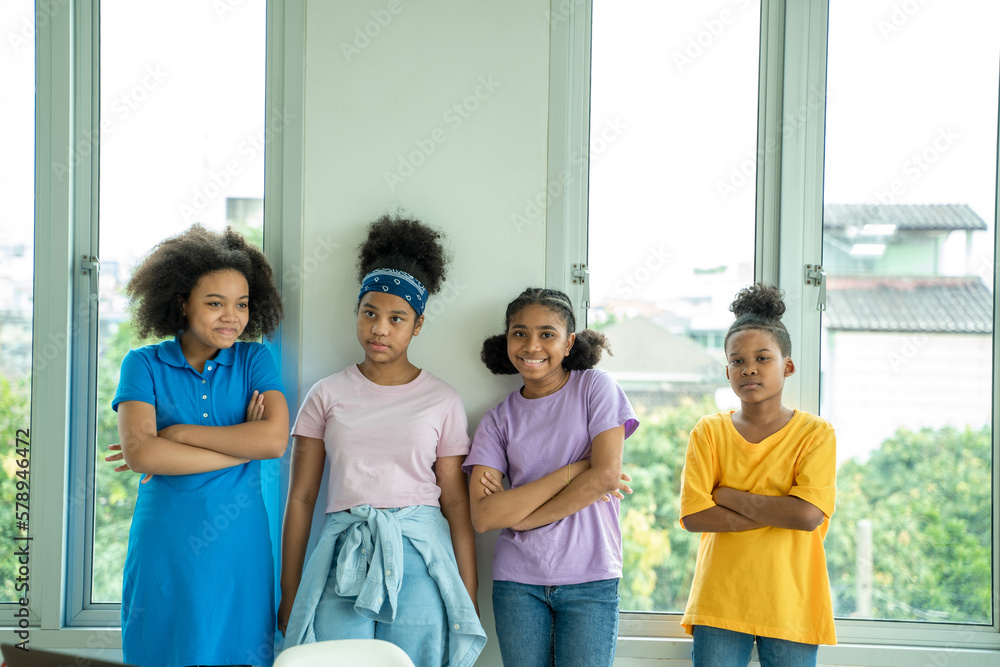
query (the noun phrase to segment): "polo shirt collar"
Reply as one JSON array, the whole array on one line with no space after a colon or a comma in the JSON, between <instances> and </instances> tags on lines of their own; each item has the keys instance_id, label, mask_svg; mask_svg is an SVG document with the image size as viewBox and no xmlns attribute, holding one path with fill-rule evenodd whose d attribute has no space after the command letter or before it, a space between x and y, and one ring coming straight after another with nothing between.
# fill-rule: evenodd
<instances>
[{"instance_id":1,"label":"polo shirt collar","mask_svg":"<svg viewBox=\"0 0 1000 667\"><path fill-rule=\"evenodd\" d=\"M169 365L180 368L190 367L182 352L179 335L172 340L168 341L164 341L158 345L157 355L160 360ZM232 365L235 360L235 343L233 347L221 349L214 359L208 361L221 365Z\"/></svg>"}]
</instances>

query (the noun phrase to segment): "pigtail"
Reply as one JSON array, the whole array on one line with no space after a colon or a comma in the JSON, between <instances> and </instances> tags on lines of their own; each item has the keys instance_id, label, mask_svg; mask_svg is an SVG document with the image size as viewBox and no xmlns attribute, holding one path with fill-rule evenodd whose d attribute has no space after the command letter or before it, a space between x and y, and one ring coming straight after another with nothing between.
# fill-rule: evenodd
<instances>
[{"instance_id":1,"label":"pigtail","mask_svg":"<svg viewBox=\"0 0 1000 667\"><path fill-rule=\"evenodd\" d=\"M481 354L481 360L491 372L496 375L513 375L518 373L507 353L507 343L505 335L496 335L488 338L483 342Z\"/></svg>"},{"instance_id":2,"label":"pigtail","mask_svg":"<svg viewBox=\"0 0 1000 667\"><path fill-rule=\"evenodd\" d=\"M600 360L604 351L612 354L609 342L604 334L590 329L587 329L576 334L576 339L572 348L562 364L563 368L570 371L577 370L586 370L594 368Z\"/></svg>"}]
</instances>

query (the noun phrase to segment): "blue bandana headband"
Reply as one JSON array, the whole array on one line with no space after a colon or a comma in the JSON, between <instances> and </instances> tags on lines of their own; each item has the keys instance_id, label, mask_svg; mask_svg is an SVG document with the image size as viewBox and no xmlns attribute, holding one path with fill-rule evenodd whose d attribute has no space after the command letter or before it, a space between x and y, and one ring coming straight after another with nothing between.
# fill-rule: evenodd
<instances>
[{"instance_id":1,"label":"blue bandana headband","mask_svg":"<svg viewBox=\"0 0 1000 667\"><path fill-rule=\"evenodd\" d=\"M406 300L414 309L419 318L423 313L426 305L427 290L415 277L408 273L392 269L376 269L365 276L362 283L358 299L360 301L364 294L373 291L381 291L398 296Z\"/></svg>"}]
</instances>

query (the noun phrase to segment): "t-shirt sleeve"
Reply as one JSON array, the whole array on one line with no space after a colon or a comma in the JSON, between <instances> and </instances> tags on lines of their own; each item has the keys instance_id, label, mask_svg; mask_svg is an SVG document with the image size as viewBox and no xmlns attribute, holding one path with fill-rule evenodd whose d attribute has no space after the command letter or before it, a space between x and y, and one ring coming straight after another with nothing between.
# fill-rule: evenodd
<instances>
[{"instance_id":1,"label":"t-shirt sleeve","mask_svg":"<svg viewBox=\"0 0 1000 667\"><path fill-rule=\"evenodd\" d=\"M156 401L152 370L150 364L150 355L144 354L142 350L131 350L126 355L122 362L117 390L112 402L112 408L116 412L120 403L128 401L140 401L156 406Z\"/></svg>"},{"instance_id":2,"label":"t-shirt sleeve","mask_svg":"<svg viewBox=\"0 0 1000 667\"><path fill-rule=\"evenodd\" d=\"M716 455L711 441L710 430L702 418L691 432L685 458L685 463L681 477L680 510L680 522L682 526L685 517L716 506L712 494L718 482Z\"/></svg>"},{"instance_id":3,"label":"t-shirt sleeve","mask_svg":"<svg viewBox=\"0 0 1000 667\"><path fill-rule=\"evenodd\" d=\"M468 422L464 407L457 393L453 393L446 408L436 453L437 457L456 456L466 456L470 450L470 440L468 434Z\"/></svg>"},{"instance_id":4,"label":"t-shirt sleeve","mask_svg":"<svg viewBox=\"0 0 1000 667\"><path fill-rule=\"evenodd\" d=\"M473 439L470 451L463 466L463 470L467 473L471 473L473 466L480 465L496 469L507 477L508 467L506 453L506 439L501 430L498 423L498 406L488 411L479 424Z\"/></svg>"},{"instance_id":5,"label":"t-shirt sleeve","mask_svg":"<svg viewBox=\"0 0 1000 667\"><path fill-rule=\"evenodd\" d=\"M812 504L821 510L827 518L832 516L835 506L836 484L836 439L834 429L825 422L810 439L808 446L804 448L796 464L795 482L788 495L800 498Z\"/></svg>"},{"instance_id":6,"label":"t-shirt sleeve","mask_svg":"<svg viewBox=\"0 0 1000 667\"><path fill-rule=\"evenodd\" d=\"M603 371L596 371L592 374L589 392L589 402L588 429L591 440L604 431L624 425L626 439L635 431L639 424L634 411L624 391L611 375Z\"/></svg>"},{"instance_id":7,"label":"t-shirt sleeve","mask_svg":"<svg viewBox=\"0 0 1000 667\"><path fill-rule=\"evenodd\" d=\"M251 391L255 390L261 393L273 390L284 392L279 373L270 350L264 345L254 342L249 358Z\"/></svg>"},{"instance_id":8,"label":"t-shirt sleeve","mask_svg":"<svg viewBox=\"0 0 1000 667\"><path fill-rule=\"evenodd\" d=\"M325 380L319 380L308 392L300 408L292 429L292 435L321 439L325 438L328 415L326 393L323 387Z\"/></svg>"}]
</instances>

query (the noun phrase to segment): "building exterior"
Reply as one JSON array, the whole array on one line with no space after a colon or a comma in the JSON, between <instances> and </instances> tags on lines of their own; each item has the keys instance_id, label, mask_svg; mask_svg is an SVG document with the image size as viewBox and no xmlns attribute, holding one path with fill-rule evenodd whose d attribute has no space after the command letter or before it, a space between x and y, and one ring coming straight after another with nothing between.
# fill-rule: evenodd
<instances>
[{"instance_id":1,"label":"building exterior","mask_svg":"<svg viewBox=\"0 0 1000 667\"><path fill-rule=\"evenodd\" d=\"M976 273L971 259L974 234L987 229L984 221L966 205L830 205L825 208L824 267L828 275L827 308L823 318L821 412L838 430L839 458L864 457L899 428L980 427L990 422L993 297L988 287ZM964 259L947 266L943 256L948 246L964 248ZM946 268L963 275L945 275Z\"/></svg>"}]
</instances>

